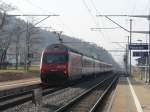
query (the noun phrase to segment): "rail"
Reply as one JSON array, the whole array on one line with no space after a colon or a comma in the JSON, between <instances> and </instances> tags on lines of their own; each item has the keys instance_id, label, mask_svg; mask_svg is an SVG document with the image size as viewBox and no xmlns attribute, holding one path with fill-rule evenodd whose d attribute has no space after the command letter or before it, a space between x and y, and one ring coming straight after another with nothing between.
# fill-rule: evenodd
<instances>
[{"instance_id":1,"label":"rail","mask_svg":"<svg viewBox=\"0 0 150 112\"><path fill-rule=\"evenodd\" d=\"M35 101L37 96L35 95L36 93L35 91L39 89L41 89L41 92L42 96L43 96L47 95L56 91L65 88L63 87L52 88L47 86L43 86L42 84L34 84L36 85L32 85L23 87L16 88L15 90L13 89L1 92L0 99L0 110L4 110L10 108L24 103L30 101L32 101L36 103L36 101Z\"/></svg>"},{"instance_id":2,"label":"rail","mask_svg":"<svg viewBox=\"0 0 150 112\"><path fill-rule=\"evenodd\" d=\"M115 78L111 76L112 77L110 77L106 79L105 79L96 85L95 85L91 88L86 91L80 95L76 97L66 104L55 111L56 112L62 112L66 111L65 112L69 110L70 111L78 111L74 109L76 107L77 109L81 108L79 106L75 106L81 103L81 101L82 101L92 94L97 88L102 88L102 87L106 88L104 90L100 95L101 95L97 101L88 111L93 112L94 112L95 109L101 100L109 90L111 86L115 83L116 80L117 82L118 76L115 77ZM85 108L87 110L86 105ZM87 106L88 108L89 106L89 105ZM84 102L83 104L85 104ZM83 106L82 107L83 109Z\"/></svg>"}]
</instances>

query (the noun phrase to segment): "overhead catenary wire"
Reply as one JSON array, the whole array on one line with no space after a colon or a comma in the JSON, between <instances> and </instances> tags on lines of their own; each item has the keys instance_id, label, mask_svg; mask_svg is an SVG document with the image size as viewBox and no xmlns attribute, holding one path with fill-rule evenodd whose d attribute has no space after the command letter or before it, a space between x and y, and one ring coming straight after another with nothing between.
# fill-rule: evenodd
<instances>
[{"instance_id":1,"label":"overhead catenary wire","mask_svg":"<svg viewBox=\"0 0 150 112\"><path fill-rule=\"evenodd\" d=\"M30 1L31 0L26 0L26 2L36 8L41 10L43 13L47 12L52 13L50 12L49 11L44 9ZM60 18L56 18L62 25L63 26L67 29L68 29L69 32L71 32L71 34L75 35L75 34L70 28L67 24L66 26L66 23L59 17Z\"/></svg>"},{"instance_id":2,"label":"overhead catenary wire","mask_svg":"<svg viewBox=\"0 0 150 112\"><path fill-rule=\"evenodd\" d=\"M36 23L31 27L28 28L28 30L31 30L32 28L36 28L34 27L48 18L50 17L50 15L42 19ZM26 32L27 28L23 29L23 30L18 33L21 33ZM8 35L7 33L6 35Z\"/></svg>"},{"instance_id":3,"label":"overhead catenary wire","mask_svg":"<svg viewBox=\"0 0 150 112\"><path fill-rule=\"evenodd\" d=\"M108 38L109 36L107 36L108 34L106 34L103 32L103 29L100 29L99 32L102 35L103 38L106 42L111 43L111 39L110 38ZM96 14L99 13L99 12L93 0L90 0L92 5L96 13ZM101 19L101 23L103 28L104 26L103 20L100 18ZM98 24L98 27L100 27L100 25ZM106 35L106 36L105 35Z\"/></svg>"},{"instance_id":4,"label":"overhead catenary wire","mask_svg":"<svg viewBox=\"0 0 150 112\"><path fill-rule=\"evenodd\" d=\"M97 13L98 11L98 9L97 9L93 0L91 0L92 5L94 8Z\"/></svg>"},{"instance_id":5,"label":"overhead catenary wire","mask_svg":"<svg viewBox=\"0 0 150 112\"><path fill-rule=\"evenodd\" d=\"M77 35L73 32L75 31L72 31L68 25L67 25L60 17L56 19L60 19L59 20L62 24L62 25L68 29L74 36Z\"/></svg>"},{"instance_id":6,"label":"overhead catenary wire","mask_svg":"<svg viewBox=\"0 0 150 112\"><path fill-rule=\"evenodd\" d=\"M95 25L99 27L100 26L98 22L96 21L95 17L92 13L87 4L85 0L82 0L84 6L87 10L89 14L93 20L95 24ZM104 34L100 31L102 30L97 31L102 35L103 39L106 40ZM94 6L94 10L95 8L96 12L98 11L95 5ZM107 42L109 40L108 38ZM94 4L93 2L92 4Z\"/></svg>"},{"instance_id":7,"label":"overhead catenary wire","mask_svg":"<svg viewBox=\"0 0 150 112\"><path fill-rule=\"evenodd\" d=\"M138 1L135 1L133 8L131 12L131 14L134 14L135 11L137 6Z\"/></svg>"},{"instance_id":8,"label":"overhead catenary wire","mask_svg":"<svg viewBox=\"0 0 150 112\"><path fill-rule=\"evenodd\" d=\"M67 25L63 22L61 18L56 18L58 19L59 19L59 20L62 24L62 25L68 29L74 36L76 34L67 26L69 25ZM90 10L87 5L85 1L84 0L87 10L88 8L88 11L94 20L96 25L100 25L99 24L95 19L94 17L96 16L93 16L92 12ZM27 4L30 4L35 7L42 10L44 13L46 10L34 4L29 0L25 1L29 3ZM102 36L104 36L103 33ZM96 10L96 7L95 8ZM104 37L104 39L105 39L105 38Z\"/></svg>"},{"instance_id":9,"label":"overhead catenary wire","mask_svg":"<svg viewBox=\"0 0 150 112\"><path fill-rule=\"evenodd\" d=\"M91 0L91 2L95 10L95 11L99 13L93 1L94 0ZM102 18L100 18L102 23L102 26L104 26L103 23ZM123 46L119 44L119 46L122 48L126 48L124 47ZM114 22L112 19L108 18L106 19L108 19ZM119 27L123 27L121 26L117 24ZM102 29L101 32L103 31ZM117 26L117 28L118 28L118 27ZM107 33L107 35L108 35L108 34ZM110 40L110 39L109 38L109 40ZM118 44L117 43L117 45L118 45Z\"/></svg>"},{"instance_id":10,"label":"overhead catenary wire","mask_svg":"<svg viewBox=\"0 0 150 112\"><path fill-rule=\"evenodd\" d=\"M93 16L92 12L88 6L85 0L82 0L83 3L89 14L97 26L98 25L100 24L96 21L94 14Z\"/></svg>"}]
</instances>

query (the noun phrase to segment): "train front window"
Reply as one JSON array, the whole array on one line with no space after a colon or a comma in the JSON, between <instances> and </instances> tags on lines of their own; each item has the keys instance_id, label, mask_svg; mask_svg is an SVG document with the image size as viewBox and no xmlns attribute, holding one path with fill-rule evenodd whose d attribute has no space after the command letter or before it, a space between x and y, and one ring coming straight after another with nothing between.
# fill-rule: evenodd
<instances>
[{"instance_id":1,"label":"train front window","mask_svg":"<svg viewBox=\"0 0 150 112\"><path fill-rule=\"evenodd\" d=\"M43 63L47 64L56 63L63 63L67 61L67 55L61 54L45 54L43 57Z\"/></svg>"}]
</instances>

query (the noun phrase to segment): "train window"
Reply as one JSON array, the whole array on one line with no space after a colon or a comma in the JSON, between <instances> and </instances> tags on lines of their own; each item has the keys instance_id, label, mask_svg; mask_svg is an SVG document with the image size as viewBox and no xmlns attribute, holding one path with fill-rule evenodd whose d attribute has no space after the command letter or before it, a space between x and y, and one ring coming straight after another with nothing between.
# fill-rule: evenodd
<instances>
[{"instance_id":1,"label":"train window","mask_svg":"<svg viewBox=\"0 0 150 112\"><path fill-rule=\"evenodd\" d=\"M61 54L45 54L43 57L43 62L44 64L57 63L63 63L67 61L67 55Z\"/></svg>"}]
</instances>

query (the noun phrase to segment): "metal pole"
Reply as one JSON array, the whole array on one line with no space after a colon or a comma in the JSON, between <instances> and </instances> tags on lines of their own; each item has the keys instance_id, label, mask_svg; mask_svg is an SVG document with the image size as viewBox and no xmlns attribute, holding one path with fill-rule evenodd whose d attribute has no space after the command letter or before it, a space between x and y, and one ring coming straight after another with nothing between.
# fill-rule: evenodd
<instances>
[{"instance_id":1,"label":"metal pole","mask_svg":"<svg viewBox=\"0 0 150 112\"><path fill-rule=\"evenodd\" d=\"M128 35L128 42L127 55L127 73L129 76L129 58L128 60L129 56L129 41L130 37Z\"/></svg>"},{"instance_id":2,"label":"metal pole","mask_svg":"<svg viewBox=\"0 0 150 112\"><path fill-rule=\"evenodd\" d=\"M139 68L140 72L139 70L140 74L140 78L142 81L142 69L144 68L140 67ZM142 40L138 39L140 40L136 40L139 41L142 46ZM140 60L139 64L142 65L142 62ZM142 51L141 50L141 52L142 52Z\"/></svg>"},{"instance_id":3,"label":"metal pole","mask_svg":"<svg viewBox=\"0 0 150 112\"><path fill-rule=\"evenodd\" d=\"M145 67L145 83L147 83L147 71L148 71L147 67ZM147 66L147 63L148 57L146 57L146 61L145 66Z\"/></svg>"},{"instance_id":4,"label":"metal pole","mask_svg":"<svg viewBox=\"0 0 150 112\"><path fill-rule=\"evenodd\" d=\"M150 83L150 14L149 14L149 18L148 19L149 20L149 44L148 45L149 46L149 56L148 56L149 58L148 58L148 65L149 65L149 80L148 80L148 83ZM150 13L150 12L149 12Z\"/></svg>"},{"instance_id":5,"label":"metal pole","mask_svg":"<svg viewBox=\"0 0 150 112\"><path fill-rule=\"evenodd\" d=\"M132 19L130 19L130 46L132 42ZM132 74L132 72L131 69L132 71L131 66L131 48L130 50L130 77Z\"/></svg>"},{"instance_id":6,"label":"metal pole","mask_svg":"<svg viewBox=\"0 0 150 112\"><path fill-rule=\"evenodd\" d=\"M128 44L126 44L126 51L124 59L126 60L124 60L125 66L125 70L127 75L128 73Z\"/></svg>"},{"instance_id":7,"label":"metal pole","mask_svg":"<svg viewBox=\"0 0 150 112\"><path fill-rule=\"evenodd\" d=\"M29 70L30 58L29 60L30 50L30 35L29 26L29 22L28 25L28 32L27 45L27 71Z\"/></svg>"},{"instance_id":8,"label":"metal pole","mask_svg":"<svg viewBox=\"0 0 150 112\"><path fill-rule=\"evenodd\" d=\"M26 40L25 53L25 69L27 72L28 68L28 44L29 32L29 24L27 20L27 25L26 36Z\"/></svg>"}]
</instances>

